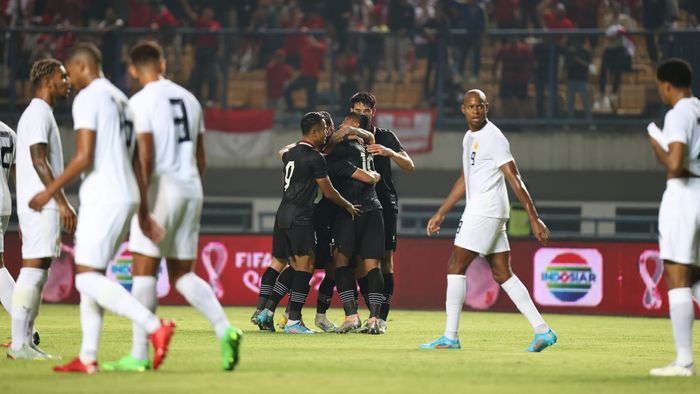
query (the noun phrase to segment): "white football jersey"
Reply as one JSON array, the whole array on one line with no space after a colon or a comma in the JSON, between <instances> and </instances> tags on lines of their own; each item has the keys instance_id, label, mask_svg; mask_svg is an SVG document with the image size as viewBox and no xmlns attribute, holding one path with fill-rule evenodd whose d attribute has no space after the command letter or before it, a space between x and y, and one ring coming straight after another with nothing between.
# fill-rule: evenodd
<instances>
[{"instance_id":1,"label":"white football jersey","mask_svg":"<svg viewBox=\"0 0 700 394\"><path fill-rule=\"evenodd\" d=\"M40 179L34 167L30 151L32 145L43 143L47 145L47 158L52 170L54 178L59 176L63 172L64 164L61 140L58 127L54 117L52 108L44 99L34 98L22 114L17 127L17 163L16 167L17 179L17 213L34 212L27 204L34 196L45 189L45 185ZM49 209L57 209L57 203L53 197L44 208Z\"/></svg>"},{"instance_id":2,"label":"white football jersey","mask_svg":"<svg viewBox=\"0 0 700 394\"><path fill-rule=\"evenodd\" d=\"M510 210L504 175L499 167L513 160L508 141L501 131L491 122L487 121L486 125L478 132L467 131L463 140L463 167L466 190L466 202L465 213L482 216L498 218L508 218Z\"/></svg>"},{"instance_id":3,"label":"white football jersey","mask_svg":"<svg viewBox=\"0 0 700 394\"><path fill-rule=\"evenodd\" d=\"M147 84L129 100L134 117L134 129L136 133L153 133L155 156L153 176L166 175L170 178L178 180L182 184L190 187L182 191L188 194L196 193L201 196L201 183L196 161L196 145L199 134L204 133L204 124L201 106L195 97L187 90L167 79L162 79Z\"/></svg>"},{"instance_id":4,"label":"white football jersey","mask_svg":"<svg viewBox=\"0 0 700 394\"><path fill-rule=\"evenodd\" d=\"M137 203L140 198L132 166L132 161L135 144L133 129L133 118L128 103L128 99L121 91L105 78L97 78L78 93L74 100L72 111L75 130L86 129L96 132L96 140L92 167L84 172L79 194L81 204L114 204Z\"/></svg>"},{"instance_id":5,"label":"white football jersey","mask_svg":"<svg viewBox=\"0 0 700 394\"><path fill-rule=\"evenodd\" d=\"M0 216L8 216L11 214L12 206L11 195L9 190L10 174L10 167L15 164L15 157L16 135L12 129L4 123L0 122L0 153L2 164L2 179L0 187ZM7 227L4 225L3 229Z\"/></svg>"},{"instance_id":6,"label":"white football jersey","mask_svg":"<svg viewBox=\"0 0 700 394\"><path fill-rule=\"evenodd\" d=\"M687 145L687 156L684 160L684 168L695 175L700 176L700 100L695 97L680 99L672 109L668 111L665 117L663 131L666 140L669 144L673 142L680 142Z\"/></svg>"}]
</instances>

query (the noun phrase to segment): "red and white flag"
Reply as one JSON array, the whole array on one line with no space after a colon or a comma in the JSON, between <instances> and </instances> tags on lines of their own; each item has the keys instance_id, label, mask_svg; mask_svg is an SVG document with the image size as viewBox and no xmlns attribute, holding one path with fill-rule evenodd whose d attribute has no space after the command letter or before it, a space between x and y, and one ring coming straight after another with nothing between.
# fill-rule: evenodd
<instances>
[{"instance_id":1,"label":"red and white flag","mask_svg":"<svg viewBox=\"0 0 700 394\"><path fill-rule=\"evenodd\" d=\"M406 110L378 110L376 116L376 127L388 129L394 132L398 137L405 150L409 153L413 154L420 153L429 153L432 149L432 135L434 123L434 111Z\"/></svg>"},{"instance_id":2,"label":"red and white flag","mask_svg":"<svg viewBox=\"0 0 700 394\"><path fill-rule=\"evenodd\" d=\"M228 164L233 159L243 159L260 157L272 154L273 148L273 133L274 111L265 109L235 110L210 108L205 111L205 124L207 131L205 146L207 154L207 162L215 166Z\"/></svg>"}]
</instances>

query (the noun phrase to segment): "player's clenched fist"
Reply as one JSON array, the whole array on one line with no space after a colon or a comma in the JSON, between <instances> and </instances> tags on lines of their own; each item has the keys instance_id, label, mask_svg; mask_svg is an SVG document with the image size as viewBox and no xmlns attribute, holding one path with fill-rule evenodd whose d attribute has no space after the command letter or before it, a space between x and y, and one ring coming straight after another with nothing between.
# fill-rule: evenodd
<instances>
[{"instance_id":1,"label":"player's clenched fist","mask_svg":"<svg viewBox=\"0 0 700 394\"><path fill-rule=\"evenodd\" d=\"M544 245L546 245L549 239L550 231L540 218L535 219L537 220L531 221L531 225L532 231L536 238L540 242Z\"/></svg>"}]
</instances>

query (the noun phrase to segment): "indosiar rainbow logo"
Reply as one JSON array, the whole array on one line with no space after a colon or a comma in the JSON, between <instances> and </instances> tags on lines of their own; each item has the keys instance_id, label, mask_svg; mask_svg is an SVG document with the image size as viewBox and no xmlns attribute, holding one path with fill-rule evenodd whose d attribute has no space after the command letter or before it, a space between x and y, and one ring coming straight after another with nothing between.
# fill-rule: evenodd
<instances>
[{"instance_id":1,"label":"indosiar rainbow logo","mask_svg":"<svg viewBox=\"0 0 700 394\"><path fill-rule=\"evenodd\" d=\"M541 248L534 255L534 290L536 302L542 305L555 306L596 306L601 302L603 289L602 283L603 277L602 271L603 267L602 255L597 249L569 248Z\"/></svg>"},{"instance_id":2,"label":"indosiar rainbow logo","mask_svg":"<svg viewBox=\"0 0 700 394\"><path fill-rule=\"evenodd\" d=\"M590 290L593 283L598 279L596 275L583 257L576 253L566 252L556 256L541 274L543 280L552 294L560 300L568 302L573 302L578 300L585 296Z\"/></svg>"}]
</instances>

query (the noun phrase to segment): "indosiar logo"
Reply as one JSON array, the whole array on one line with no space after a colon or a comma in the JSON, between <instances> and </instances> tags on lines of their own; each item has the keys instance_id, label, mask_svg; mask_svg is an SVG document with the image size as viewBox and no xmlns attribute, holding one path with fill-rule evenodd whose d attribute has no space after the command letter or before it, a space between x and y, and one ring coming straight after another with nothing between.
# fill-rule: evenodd
<instances>
[{"instance_id":1,"label":"indosiar logo","mask_svg":"<svg viewBox=\"0 0 700 394\"><path fill-rule=\"evenodd\" d=\"M534 260L534 275L535 299L539 304L555 306L597 306L602 300L602 282L603 278L602 267L602 254L596 249L558 248L541 248L536 252Z\"/></svg>"}]
</instances>

